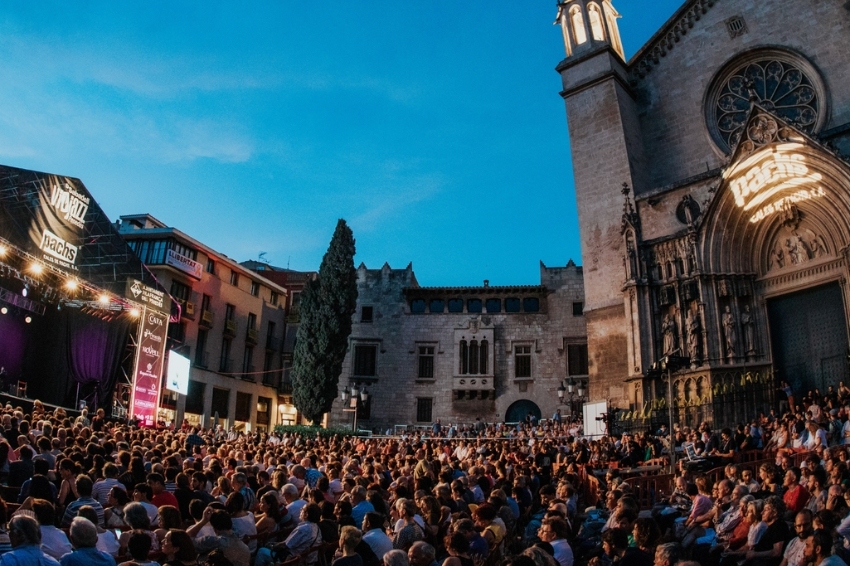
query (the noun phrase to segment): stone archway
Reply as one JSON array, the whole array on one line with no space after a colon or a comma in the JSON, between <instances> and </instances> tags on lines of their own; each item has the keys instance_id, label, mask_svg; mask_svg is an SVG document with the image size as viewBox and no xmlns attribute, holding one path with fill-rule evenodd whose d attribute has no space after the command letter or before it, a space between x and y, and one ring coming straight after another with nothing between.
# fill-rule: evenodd
<instances>
[{"instance_id":1,"label":"stone archway","mask_svg":"<svg viewBox=\"0 0 850 566\"><path fill-rule=\"evenodd\" d=\"M539 421L542 417L540 409L537 404L532 401L525 399L521 399L511 404L506 411L505 422L511 423L523 421L530 412Z\"/></svg>"}]
</instances>

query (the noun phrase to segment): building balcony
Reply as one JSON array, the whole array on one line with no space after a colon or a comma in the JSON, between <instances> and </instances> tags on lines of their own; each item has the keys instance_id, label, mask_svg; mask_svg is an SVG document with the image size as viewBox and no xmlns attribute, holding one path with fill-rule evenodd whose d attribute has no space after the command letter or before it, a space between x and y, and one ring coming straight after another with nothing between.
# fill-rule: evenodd
<instances>
[{"instance_id":1,"label":"building balcony","mask_svg":"<svg viewBox=\"0 0 850 566\"><path fill-rule=\"evenodd\" d=\"M195 303L190 301L186 301L185 303L181 301L182 308L182 313L184 317L191 320L195 320L196 316L196 310Z\"/></svg>"},{"instance_id":2,"label":"building balcony","mask_svg":"<svg viewBox=\"0 0 850 566\"><path fill-rule=\"evenodd\" d=\"M256 382L256 375L254 375L255 370L254 366L249 364L243 367L243 374L239 376L241 380L252 382Z\"/></svg>"},{"instance_id":3,"label":"building balcony","mask_svg":"<svg viewBox=\"0 0 850 566\"><path fill-rule=\"evenodd\" d=\"M214 321L214 312L208 309L204 309L201 313L201 317L199 321L199 325L208 328L212 328Z\"/></svg>"},{"instance_id":4,"label":"building balcony","mask_svg":"<svg viewBox=\"0 0 850 566\"><path fill-rule=\"evenodd\" d=\"M291 395L293 392L293 386L291 382L287 381L288 382L281 382L278 390L280 394L285 395Z\"/></svg>"},{"instance_id":5,"label":"building balcony","mask_svg":"<svg viewBox=\"0 0 850 566\"><path fill-rule=\"evenodd\" d=\"M237 330L237 325L236 320L230 319L225 321L224 334L228 336L235 337Z\"/></svg>"},{"instance_id":6,"label":"building balcony","mask_svg":"<svg viewBox=\"0 0 850 566\"><path fill-rule=\"evenodd\" d=\"M246 334L246 343L254 345L258 344L258 330L249 328Z\"/></svg>"},{"instance_id":7,"label":"building balcony","mask_svg":"<svg viewBox=\"0 0 850 566\"><path fill-rule=\"evenodd\" d=\"M233 359L221 359L219 366L219 372L229 374L233 373Z\"/></svg>"}]
</instances>

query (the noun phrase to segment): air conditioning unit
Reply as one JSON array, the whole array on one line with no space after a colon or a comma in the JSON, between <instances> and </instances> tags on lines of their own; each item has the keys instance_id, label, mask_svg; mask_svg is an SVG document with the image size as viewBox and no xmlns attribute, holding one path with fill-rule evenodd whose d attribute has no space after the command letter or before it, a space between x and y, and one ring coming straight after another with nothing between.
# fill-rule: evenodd
<instances>
[{"instance_id":1,"label":"air conditioning unit","mask_svg":"<svg viewBox=\"0 0 850 566\"><path fill-rule=\"evenodd\" d=\"M192 302L186 302L185 307L185 311L187 315L194 315L195 313L195 304Z\"/></svg>"}]
</instances>

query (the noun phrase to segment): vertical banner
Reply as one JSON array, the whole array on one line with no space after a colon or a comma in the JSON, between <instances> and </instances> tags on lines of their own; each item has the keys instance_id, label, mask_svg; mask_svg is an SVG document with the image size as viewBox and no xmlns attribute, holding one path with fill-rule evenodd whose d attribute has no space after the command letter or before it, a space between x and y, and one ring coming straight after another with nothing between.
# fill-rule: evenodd
<instances>
[{"instance_id":1,"label":"vertical banner","mask_svg":"<svg viewBox=\"0 0 850 566\"><path fill-rule=\"evenodd\" d=\"M134 375L133 390L130 413L132 418L136 420L139 426L155 426L158 406L160 386L163 373L167 331L169 319L168 315L144 308L140 324L138 345Z\"/></svg>"}]
</instances>

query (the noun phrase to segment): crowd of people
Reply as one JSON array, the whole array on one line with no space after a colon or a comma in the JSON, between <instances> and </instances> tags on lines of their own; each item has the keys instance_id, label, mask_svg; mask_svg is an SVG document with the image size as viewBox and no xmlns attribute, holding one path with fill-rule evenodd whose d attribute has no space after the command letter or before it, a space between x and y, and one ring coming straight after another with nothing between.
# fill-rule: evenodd
<instances>
[{"instance_id":1,"label":"crowd of people","mask_svg":"<svg viewBox=\"0 0 850 566\"><path fill-rule=\"evenodd\" d=\"M850 484L846 446L850 446L850 402L815 395L793 412L763 414L733 429L712 430L708 424L589 439L581 436L578 423L555 420L504 425L443 426L439 421L422 433L382 438L227 432L183 424L178 430L141 429L105 418L103 411L71 418L61 408L49 412L37 401L29 414L7 405L0 416L0 479L5 502L0 502L0 566L32 564L213 566L527 566L620 565L816 566L845 564L850 546ZM703 473L687 464L678 468L669 492L652 492L623 476L657 474L671 451L686 448L722 472ZM760 459L741 459L741 453L759 454Z\"/></svg>"}]
</instances>

